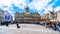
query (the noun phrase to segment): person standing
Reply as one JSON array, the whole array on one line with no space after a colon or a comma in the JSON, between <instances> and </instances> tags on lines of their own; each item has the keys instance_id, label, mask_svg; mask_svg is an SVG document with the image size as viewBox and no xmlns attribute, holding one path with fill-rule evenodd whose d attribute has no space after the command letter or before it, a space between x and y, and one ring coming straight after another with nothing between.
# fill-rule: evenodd
<instances>
[{"instance_id":1,"label":"person standing","mask_svg":"<svg viewBox=\"0 0 60 34\"><path fill-rule=\"evenodd\" d=\"M6 21L5 22L5 23L8 28L8 23L10 22Z\"/></svg>"},{"instance_id":2,"label":"person standing","mask_svg":"<svg viewBox=\"0 0 60 34\"><path fill-rule=\"evenodd\" d=\"M20 28L19 23L20 22L15 21L16 23L17 28Z\"/></svg>"},{"instance_id":3,"label":"person standing","mask_svg":"<svg viewBox=\"0 0 60 34\"><path fill-rule=\"evenodd\" d=\"M4 22L5 20L5 25L8 26L9 22L12 21L13 21L13 17L9 12L5 10L4 19L5 19Z\"/></svg>"}]
</instances>

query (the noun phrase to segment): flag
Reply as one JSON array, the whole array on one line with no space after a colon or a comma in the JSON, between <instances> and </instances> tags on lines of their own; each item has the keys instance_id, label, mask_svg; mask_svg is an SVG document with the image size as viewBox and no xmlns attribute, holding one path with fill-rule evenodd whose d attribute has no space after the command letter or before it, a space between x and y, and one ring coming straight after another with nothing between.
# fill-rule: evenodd
<instances>
[{"instance_id":1,"label":"flag","mask_svg":"<svg viewBox=\"0 0 60 34\"><path fill-rule=\"evenodd\" d=\"M52 14L54 14L54 12L48 11Z\"/></svg>"}]
</instances>

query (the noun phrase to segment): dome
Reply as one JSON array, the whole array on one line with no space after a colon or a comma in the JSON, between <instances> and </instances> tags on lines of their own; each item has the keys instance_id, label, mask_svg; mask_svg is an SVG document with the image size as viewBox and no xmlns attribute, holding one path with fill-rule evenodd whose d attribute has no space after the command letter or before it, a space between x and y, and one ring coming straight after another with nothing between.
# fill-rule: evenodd
<instances>
[{"instance_id":1,"label":"dome","mask_svg":"<svg viewBox=\"0 0 60 34\"><path fill-rule=\"evenodd\" d=\"M29 12L27 12L23 15L27 17L29 17L33 15Z\"/></svg>"}]
</instances>

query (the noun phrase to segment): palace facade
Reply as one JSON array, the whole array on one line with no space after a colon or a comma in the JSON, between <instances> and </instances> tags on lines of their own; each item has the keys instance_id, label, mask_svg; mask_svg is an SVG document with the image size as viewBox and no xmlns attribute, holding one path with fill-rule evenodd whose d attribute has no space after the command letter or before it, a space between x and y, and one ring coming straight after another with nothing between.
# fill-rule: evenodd
<instances>
[{"instance_id":1,"label":"palace facade","mask_svg":"<svg viewBox=\"0 0 60 34\"><path fill-rule=\"evenodd\" d=\"M24 13L16 12L15 15L15 21L24 22L32 22L39 21L40 23L41 18L39 13L37 12L38 13L33 13L29 12L29 7L27 5L26 10L26 12Z\"/></svg>"}]
</instances>

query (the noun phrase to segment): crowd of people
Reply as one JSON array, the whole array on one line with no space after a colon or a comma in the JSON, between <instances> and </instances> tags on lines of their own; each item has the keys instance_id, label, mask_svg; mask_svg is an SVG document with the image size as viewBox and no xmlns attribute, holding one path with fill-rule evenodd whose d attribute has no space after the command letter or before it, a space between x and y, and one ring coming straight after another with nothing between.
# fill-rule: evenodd
<instances>
[{"instance_id":1,"label":"crowd of people","mask_svg":"<svg viewBox=\"0 0 60 34\"><path fill-rule=\"evenodd\" d=\"M36 21L35 22L34 24L38 24L46 27L47 28L51 28L56 31L60 31L60 22L58 21L51 21L53 22L49 21L44 21L40 22ZM13 22L9 21L4 21L6 22L1 22L2 25L6 25L8 28L9 24L16 24L17 28L20 28L19 23L23 23L22 22L12 21ZM27 22L30 24L32 22ZM25 23L26 23L26 22L25 21Z\"/></svg>"},{"instance_id":2,"label":"crowd of people","mask_svg":"<svg viewBox=\"0 0 60 34\"><path fill-rule=\"evenodd\" d=\"M58 21L51 21L53 22L49 21L45 21L40 24L41 25L45 25L46 28L51 28L56 31L60 31L60 22Z\"/></svg>"}]
</instances>

